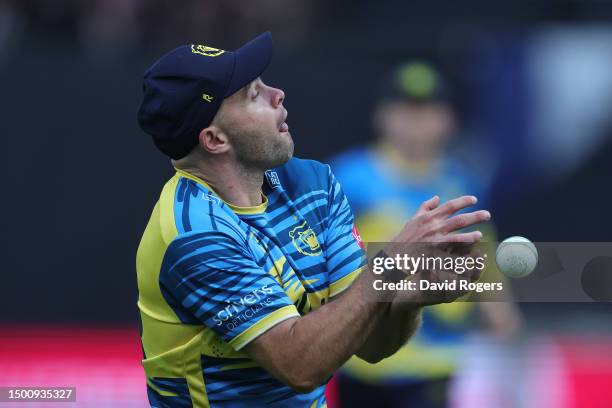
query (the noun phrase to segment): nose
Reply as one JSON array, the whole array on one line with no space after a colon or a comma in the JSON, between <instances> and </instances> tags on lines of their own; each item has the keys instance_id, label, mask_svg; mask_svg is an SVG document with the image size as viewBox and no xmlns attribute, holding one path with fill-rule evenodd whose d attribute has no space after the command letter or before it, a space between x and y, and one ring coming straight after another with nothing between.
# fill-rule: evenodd
<instances>
[{"instance_id":1,"label":"nose","mask_svg":"<svg viewBox=\"0 0 612 408\"><path fill-rule=\"evenodd\" d=\"M274 88L273 99L273 103L274 107L278 107L281 106L285 98L285 93L280 89Z\"/></svg>"}]
</instances>

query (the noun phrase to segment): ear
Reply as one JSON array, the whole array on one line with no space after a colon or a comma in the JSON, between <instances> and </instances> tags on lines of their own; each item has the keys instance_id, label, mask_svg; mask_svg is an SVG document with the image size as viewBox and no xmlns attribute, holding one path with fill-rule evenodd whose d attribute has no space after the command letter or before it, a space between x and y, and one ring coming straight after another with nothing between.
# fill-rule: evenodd
<instances>
[{"instance_id":1,"label":"ear","mask_svg":"<svg viewBox=\"0 0 612 408\"><path fill-rule=\"evenodd\" d=\"M212 125L200 131L199 138L199 145L206 151L212 154L219 154L224 153L229 150L230 146L227 135L218 127L216 125Z\"/></svg>"}]
</instances>

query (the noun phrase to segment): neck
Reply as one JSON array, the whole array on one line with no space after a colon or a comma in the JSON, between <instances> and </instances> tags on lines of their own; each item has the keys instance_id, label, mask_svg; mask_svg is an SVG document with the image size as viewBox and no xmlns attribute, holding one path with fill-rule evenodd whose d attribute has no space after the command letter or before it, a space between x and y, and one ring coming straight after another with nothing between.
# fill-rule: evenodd
<instances>
[{"instance_id":1,"label":"neck","mask_svg":"<svg viewBox=\"0 0 612 408\"><path fill-rule=\"evenodd\" d=\"M263 171L257 170L247 169L235 163L222 162L213 159L205 162L192 163L190 164L186 163L174 162L176 168L191 174L201 179L207 183L221 199L232 205L240 207L251 207L260 205L263 201L261 189L264 175Z\"/></svg>"}]
</instances>

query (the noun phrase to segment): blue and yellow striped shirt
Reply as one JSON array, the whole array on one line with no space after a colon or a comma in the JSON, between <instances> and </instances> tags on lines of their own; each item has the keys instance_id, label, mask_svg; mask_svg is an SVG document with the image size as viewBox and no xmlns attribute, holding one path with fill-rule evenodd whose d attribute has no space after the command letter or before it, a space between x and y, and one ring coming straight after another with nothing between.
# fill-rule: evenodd
<instances>
[{"instance_id":1,"label":"blue and yellow striped shirt","mask_svg":"<svg viewBox=\"0 0 612 408\"><path fill-rule=\"evenodd\" d=\"M353 233L353 216L342 190L326 164L294 158L282 166L266 172L262 192L264 196L263 204L256 207L237 207L222 201L205 182L180 170L165 185L142 238L137 254L138 302L142 324L143 361L150 404L156 407L325 407L324 385L307 394L299 394L273 377L243 352L244 346L275 325L287 319L305 314L319 307L347 288L358 274L365 261L363 252ZM294 364L309 364L296 355Z\"/></svg>"}]
</instances>

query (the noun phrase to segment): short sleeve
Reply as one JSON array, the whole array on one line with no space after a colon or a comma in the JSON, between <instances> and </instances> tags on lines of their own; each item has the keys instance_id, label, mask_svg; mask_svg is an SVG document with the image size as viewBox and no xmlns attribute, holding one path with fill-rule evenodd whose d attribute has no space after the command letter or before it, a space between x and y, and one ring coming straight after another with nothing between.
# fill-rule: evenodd
<instances>
[{"instance_id":1,"label":"short sleeve","mask_svg":"<svg viewBox=\"0 0 612 408\"><path fill-rule=\"evenodd\" d=\"M181 320L188 324L190 319L206 325L237 350L240 349L275 325L289 318L300 315L297 310L276 280L263 269L264 259L257 260L245 243L240 243L240 238L216 231L200 232L176 238L167 248L160 274L160 285L162 292Z\"/></svg>"},{"instance_id":2,"label":"short sleeve","mask_svg":"<svg viewBox=\"0 0 612 408\"><path fill-rule=\"evenodd\" d=\"M366 258L360 236L354 225L354 218L347 199L342 190L341 186L332 173L330 168L329 173L328 212L328 223L326 231L326 241L325 254L330 275L330 297L337 295L347 289L357 277L366 263Z\"/></svg>"}]
</instances>

